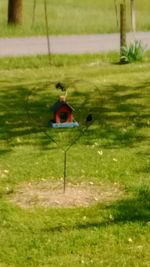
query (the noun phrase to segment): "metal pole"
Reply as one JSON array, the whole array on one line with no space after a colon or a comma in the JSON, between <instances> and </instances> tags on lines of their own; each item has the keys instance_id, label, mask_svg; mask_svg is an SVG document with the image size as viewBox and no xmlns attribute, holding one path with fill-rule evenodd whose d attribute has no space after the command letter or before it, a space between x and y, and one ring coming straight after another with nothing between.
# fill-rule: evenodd
<instances>
[{"instance_id":1,"label":"metal pole","mask_svg":"<svg viewBox=\"0 0 150 267\"><path fill-rule=\"evenodd\" d=\"M64 194L66 191L66 177L67 163L67 151L64 151Z\"/></svg>"},{"instance_id":2,"label":"metal pole","mask_svg":"<svg viewBox=\"0 0 150 267\"><path fill-rule=\"evenodd\" d=\"M44 0L44 4L45 16L45 23L46 27L47 41L48 50L49 62L50 66L51 64L51 54L50 41L49 32L48 21L48 17L47 13L48 15L47 10L47 2L48 1Z\"/></svg>"}]
</instances>

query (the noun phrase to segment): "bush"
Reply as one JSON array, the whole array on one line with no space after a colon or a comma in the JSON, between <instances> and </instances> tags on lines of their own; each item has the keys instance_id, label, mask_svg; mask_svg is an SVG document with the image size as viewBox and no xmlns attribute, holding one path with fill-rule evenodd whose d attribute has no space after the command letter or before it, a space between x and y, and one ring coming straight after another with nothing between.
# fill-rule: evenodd
<instances>
[{"instance_id":1,"label":"bush","mask_svg":"<svg viewBox=\"0 0 150 267\"><path fill-rule=\"evenodd\" d=\"M132 43L128 46L122 47L121 52L121 62L128 63L130 63L138 61L142 61L144 56L145 48L142 43L141 41L135 40L136 41Z\"/></svg>"}]
</instances>

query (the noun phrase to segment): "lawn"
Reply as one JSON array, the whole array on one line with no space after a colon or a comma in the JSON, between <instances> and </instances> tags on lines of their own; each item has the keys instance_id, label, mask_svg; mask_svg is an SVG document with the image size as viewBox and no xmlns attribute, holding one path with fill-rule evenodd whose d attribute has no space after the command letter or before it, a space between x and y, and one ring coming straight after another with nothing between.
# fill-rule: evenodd
<instances>
[{"instance_id":1,"label":"lawn","mask_svg":"<svg viewBox=\"0 0 150 267\"><path fill-rule=\"evenodd\" d=\"M53 0L48 0L48 13L49 33L53 35L66 34L93 34L118 32L119 30L118 21L119 23L119 5L121 1L117 0L117 16L115 10L114 1L112 0L103 1L95 0L86 0L86 4L84 0L59 0L55 1ZM11 27L7 27L7 0L2 0L0 4L0 23L1 27L0 36L20 36L43 35L46 33L45 27L44 10L44 5L42 0L36 0L37 4L35 12L35 19L33 24L33 1L28 0L24 1L24 18L23 25L17 28ZM150 5L149 0L136 0L136 9L137 31L150 31L149 14ZM127 30L130 31L130 5L129 7L130 0L126 1L127 5Z\"/></svg>"},{"instance_id":2,"label":"lawn","mask_svg":"<svg viewBox=\"0 0 150 267\"><path fill-rule=\"evenodd\" d=\"M26 58L9 58L1 59L0 69L0 182L0 267L62 266L67 267L87 266L91 267L108 266L148 267L150 262L150 154L149 150L150 126L150 55L148 51L143 63L124 65L117 64L118 58L116 54L73 56L52 56L50 67L46 57ZM63 186L63 150L76 138L78 139L68 152L67 157L67 187L71 184L77 185L88 184L110 189L117 186L124 193L118 198L93 204L86 207L40 207L37 197L25 208L11 201L15 196L19 186L23 187L45 182L58 183ZM75 117L80 123L80 128L71 130L52 130L48 125L50 113L50 107L55 101L60 92L56 90L55 85L59 80L68 87L68 101L75 109ZM86 129L85 120L88 113L93 113L93 123ZM78 138L82 128L87 130ZM23 198L23 190L18 197Z\"/></svg>"}]
</instances>

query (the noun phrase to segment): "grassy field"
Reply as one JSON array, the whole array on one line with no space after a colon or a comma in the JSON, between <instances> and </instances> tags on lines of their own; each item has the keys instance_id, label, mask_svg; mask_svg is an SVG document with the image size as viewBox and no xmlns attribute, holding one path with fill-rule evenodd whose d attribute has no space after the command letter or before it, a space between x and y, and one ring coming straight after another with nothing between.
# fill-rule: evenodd
<instances>
[{"instance_id":1,"label":"grassy field","mask_svg":"<svg viewBox=\"0 0 150 267\"><path fill-rule=\"evenodd\" d=\"M62 266L67 267L87 266L92 267L108 266L149 267L150 261L150 156L149 148L150 139L150 109L149 105L150 99L150 54L147 52L144 62L136 64L124 65L117 64L118 59L116 54L73 56L53 56L49 67L47 57L13 59L9 58L1 59L0 68L0 202L0 267ZM9 199L16 193L17 185L45 181L57 181L62 183L63 171L63 153L59 147L65 148L71 140L66 137L74 138L77 136L79 129L71 131L53 131L47 125L51 106L59 94L54 85L59 81L65 83L68 88L68 101L76 108L75 117L84 125L86 116L89 112L93 114L93 123L85 133L68 152L67 171L67 183L80 184L81 182L112 187L116 185L123 189L123 197L115 201L99 203L87 207L73 208L45 208L37 207L25 209L18 207L15 203L11 203ZM58 148L49 137L56 138ZM43 133L47 130L48 136Z\"/></svg>"},{"instance_id":2,"label":"grassy field","mask_svg":"<svg viewBox=\"0 0 150 267\"><path fill-rule=\"evenodd\" d=\"M54 35L63 34L81 34L102 33L106 33L115 32L119 31L119 27L116 22L119 21L119 5L121 1L117 0L117 18L113 0L102 1L96 0L86 0L86 4L84 0L58 0L56 1L52 0L48 0L48 11L49 29L49 33ZM0 25L1 29L0 32L0 36L20 36L37 35L41 35L45 34L44 4L42 0L37 0L37 6L35 14L36 16L35 21L33 26L33 1L28 0L24 1L24 21L22 26L15 28L11 27L7 27L7 1L2 0L0 4ZM150 5L149 0L136 0L136 8L137 30L140 31L150 31L149 14ZM130 9L129 5L130 1L127 1L127 26L128 32L130 29Z\"/></svg>"}]
</instances>

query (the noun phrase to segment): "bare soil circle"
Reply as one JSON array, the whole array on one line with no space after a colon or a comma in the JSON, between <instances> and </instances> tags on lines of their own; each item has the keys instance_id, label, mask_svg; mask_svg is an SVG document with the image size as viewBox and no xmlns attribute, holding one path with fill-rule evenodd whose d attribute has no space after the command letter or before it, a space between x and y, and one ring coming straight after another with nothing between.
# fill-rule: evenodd
<instances>
[{"instance_id":1,"label":"bare soil circle","mask_svg":"<svg viewBox=\"0 0 150 267\"><path fill-rule=\"evenodd\" d=\"M25 183L19 185L16 189L14 193L9 196L9 200L18 206L22 208L27 208L25 209L32 208L41 207L45 208L56 207L64 208L81 207L87 207L93 204L100 203L106 203L112 202L122 197L124 191L119 184L115 183L111 184L105 184L95 185L91 182L92 183L83 183L74 185L72 184L66 184L66 191L64 192L62 183L58 183L49 181L39 181L41 182Z\"/></svg>"}]
</instances>

